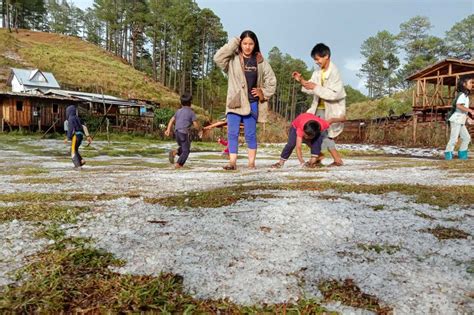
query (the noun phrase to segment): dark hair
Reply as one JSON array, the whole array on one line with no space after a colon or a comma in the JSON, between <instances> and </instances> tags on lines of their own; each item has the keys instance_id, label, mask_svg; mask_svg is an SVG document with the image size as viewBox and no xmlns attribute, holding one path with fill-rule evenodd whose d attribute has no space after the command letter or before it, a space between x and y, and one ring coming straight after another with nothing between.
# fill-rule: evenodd
<instances>
[{"instance_id":1,"label":"dark hair","mask_svg":"<svg viewBox=\"0 0 474 315\"><path fill-rule=\"evenodd\" d=\"M317 121L311 120L306 123L305 124L303 128L304 133L306 134L309 139L314 139L319 137L320 135L321 128L320 124Z\"/></svg>"},{"instance_id":2,"label":"dark hair","mask_svg":"<svg viewBox=\"0 0 474 315\"><path fill-rule=\"evenodd\" d=\"M185 93L181 95L180 100L182 106L191 106L192 99L192 95L190 93L186 92Z\"/></svg>"},{"instance_id":3,"label":"dark hair","mask_svg":"<svg viewBox=\"0 0 474 315\"><path fill-rule=\"evenodd\" d=\"M463 93L467 95L471 94L470 93L470 90L465 87L464 84L469 80L473 78L472 76L468 75L464 75L459 78L457 85L457 92Z\"/></svg>"},{"instance_id":4,"label":"dark hair","mask_svg":"<svg viewBox=\"0 0 474 315\"><path fill-rule=\"evenodd\" d=\"M323 57L327 56L329 57L331 56L331 52L329 47L322 43L319 43L315 45L311 51L311 56L314 60L315 56Z\"/></svg>"},{"instance_id":5,"label":"dark hair","mask_svg":"<svg viewBox=\"0 0 474 315\"><path fill-rule=\"evenodd\" d=\"M241 33L240 38L241 42L244 38L248 37L252 39L254 41L255 45L253 50L252 53L254 55L261 52L260 51L259 42L257 37L255 33L254 32L250 30L247 30ZM241 45L239 45L239 52L242 52Z\"/></svg>"}]
</instances>

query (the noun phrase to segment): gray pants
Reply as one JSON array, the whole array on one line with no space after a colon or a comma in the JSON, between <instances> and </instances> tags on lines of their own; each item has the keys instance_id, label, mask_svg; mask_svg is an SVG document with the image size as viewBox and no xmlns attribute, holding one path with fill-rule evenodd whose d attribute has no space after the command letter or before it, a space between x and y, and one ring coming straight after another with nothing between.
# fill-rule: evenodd
<instances>
[{"instance_id":1,"label":"gray pants","mask_svg":"<svg viewBox=\"0 0 474 315\"><path fill-rule=\"evenodd\" d=\"M329 138L327 132L326 135L322 142L321 148L322 152L324 150L329 150L336 149L336 145L334 140ZM325 119L325 110L323 109L318 109L315 114L317 116L323 119Z\"/></svg>"},{"instance_id":2,"label":"gray pants","mask_svg":"<svg viewBox=\"0 0 474 315\"><path fill-rule=\"evenodd\" d=\"M471 137L465 125L462 125L454 122L450 122L450 127L451 131L450 134L450 138L445 150L447 152L452 152L458 140L459 136L461 137L461 144L459 150L460 151L466 151L471 140Z\"/></svg>"}]
</instances>

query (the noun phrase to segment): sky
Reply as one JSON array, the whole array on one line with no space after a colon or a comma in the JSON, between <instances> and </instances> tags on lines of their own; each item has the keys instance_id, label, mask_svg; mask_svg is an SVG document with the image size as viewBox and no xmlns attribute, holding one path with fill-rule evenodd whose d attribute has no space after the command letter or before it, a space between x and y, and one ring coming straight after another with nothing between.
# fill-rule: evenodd
<instances>
[{"instance_id":1,"label":"sky","mask_svg":"<svg viewBox=\"0 0 474 315\"><path fill-rule=\"evenodd\" d=\"M271 48L275 46L285 53L305 61L310 69L315 65L309 53L315 44L322 42L331 48L332 60L340 70L344 83L365 92L364 81L357 76L363 60L359 49L365 40L379 31L386 30L394 34L398 34L400 24L417 15L427 16L433 26L430 35L444 37L446 32L455 24L474 12L474 0L196 0L200 8L210 8L220 19L230 38L238 36L245 30L250 29L257 34L262 52L266 55ZM84 9L92 5L93 0L72 0L79 7Z\"/></svg>"}]
</instances>

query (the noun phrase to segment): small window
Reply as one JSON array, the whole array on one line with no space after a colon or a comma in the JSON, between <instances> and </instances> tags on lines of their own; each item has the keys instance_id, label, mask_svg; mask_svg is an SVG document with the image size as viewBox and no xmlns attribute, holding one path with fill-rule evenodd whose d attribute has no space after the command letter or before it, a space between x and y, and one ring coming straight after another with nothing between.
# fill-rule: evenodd
<instances>
[{"instance_id":1,"label":"small window","mask_svg":"<svg viewBox=\"0 0 474 315\"><path fill-rule=\"evenodd\" d=\"M53 109L52 107L53 114L58 114L59 112L59 105L57 104L53 104Z\"/></svg>"},{"instance_id":2,"label":"small window","mask_svg":"<svg viewBox=\"0 0 474 315\"><path fill-rule=\"evenodd\" d=\"M23 102L21 101L17 101L16 104L16 110L19 111L23 111Z\"/></svg>"}]
</instances>

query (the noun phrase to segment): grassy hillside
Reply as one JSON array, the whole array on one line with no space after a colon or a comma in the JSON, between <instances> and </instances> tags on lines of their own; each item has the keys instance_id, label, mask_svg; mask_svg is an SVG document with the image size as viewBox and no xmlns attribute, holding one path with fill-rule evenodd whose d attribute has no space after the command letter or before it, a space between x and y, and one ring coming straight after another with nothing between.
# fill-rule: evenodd
<instances>
[{"instance_id":1,"label":"grassy hillside","mask_svg":"<svg viewBox=\"0 0 474 315\"><path fill-rule=\"evenodd\" d=\"M393 115L400 115L410 113L412 110L412 89L408 90L399 92L389 97L373 100L368 100L351 104L347 110L348 119L369 119L389 116L391 110Z\"/></svg>"},{"instance_id":2,"label":"grassy hillside","mask_svg":"<svg viewBox=\"0 0 474 315\"><path fill-rule=\"evenodd\" d=\"M5 29L0 29L0 90L7 90L6 81L11 67L36 68L52 73L63 87L76 86L87 92L100 92L101 87L106 94L130 98L149 99L160 103L166 107L173 107L179 104L179 99L177 95L162 85L155 82L144 73L136 70L123 60L90 43L84 41L78 38L56 34L21 30L17 33L10 33Z\"/></svg>"}]
</instances>

